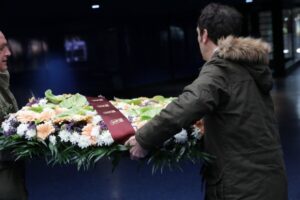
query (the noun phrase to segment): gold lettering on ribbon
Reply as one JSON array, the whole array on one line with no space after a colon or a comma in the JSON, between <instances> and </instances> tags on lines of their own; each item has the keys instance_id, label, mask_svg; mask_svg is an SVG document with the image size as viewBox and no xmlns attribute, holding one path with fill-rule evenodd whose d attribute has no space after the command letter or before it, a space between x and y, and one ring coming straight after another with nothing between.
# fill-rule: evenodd
<instances>
[{"instance_id":1,"label":"gold lettering on ribbon","mask_svg":"<svg viewBox=\"0 0 300 200\"><path fill-rule=\"evenodd\" d=\"M109 114L116 113L116 111L114 110L111 110L103 112L103 114Z\"/></svg>"},{"instance_id":2,"label":"gold lettering on ribbon","mask_svg":"<svg viewBox=\"0 0 300 200\"><path fill-rule=\"evenodd\" d=\"M110 105L108 104L104 104L102 105L97 105L98 108L103 108L110 107Z\"/></svg>"},{"instance_id":3,"label":"gold lettering on ribbon","mask_svg":"<svg viewBox=\"0 0 300 200\"><path fill-rule=\"evenodd\" d=\"M125 121L124 120L123 118L116 118L118 119L114 119L110 121L111 126L112 125L116 125Z\"/></svg>"}]
</instances>

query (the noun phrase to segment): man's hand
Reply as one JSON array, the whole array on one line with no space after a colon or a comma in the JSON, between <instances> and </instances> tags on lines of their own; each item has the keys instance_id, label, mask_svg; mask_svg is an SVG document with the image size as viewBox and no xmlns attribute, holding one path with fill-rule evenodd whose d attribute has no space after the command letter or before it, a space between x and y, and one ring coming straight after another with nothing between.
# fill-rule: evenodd
<instances>
[{"instance_id":1,"label":"man's hand","mask_svg":"<svg viewBox=\"0 0 300 200\"><path fill-rule=\"evenodd\" d=\"M135 136L133 136L129 138L125 143L125 145L130 146L131 146L130 151L130 156L132 160L135 160L143 158L148 154L148 150L143 149L136 140Z\"/></svg>"}]
</instances>

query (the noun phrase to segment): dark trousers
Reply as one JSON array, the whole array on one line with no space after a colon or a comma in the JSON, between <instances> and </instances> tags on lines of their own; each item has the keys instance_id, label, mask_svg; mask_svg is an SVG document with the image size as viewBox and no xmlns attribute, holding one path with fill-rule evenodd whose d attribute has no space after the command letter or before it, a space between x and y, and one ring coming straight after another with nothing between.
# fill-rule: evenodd
<instances>
[{"instance_id":1,"label":"dark trousers","mask_svg":"<svg viewBox=\"0 0 300 200\"><path fill-rule=\"evenodd\" d=\"M24 162L10 162L5 161L5 162L0 161L0 200L26 200L28 199L25 184L25 166Z\"/></svg>"}]
</instances>

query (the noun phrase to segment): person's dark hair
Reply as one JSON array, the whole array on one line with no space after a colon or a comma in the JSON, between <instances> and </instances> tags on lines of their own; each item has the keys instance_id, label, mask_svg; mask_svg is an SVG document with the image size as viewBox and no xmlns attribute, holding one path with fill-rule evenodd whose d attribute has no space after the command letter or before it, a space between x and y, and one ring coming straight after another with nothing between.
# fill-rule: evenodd
<instances>
[{"instance_id":1,"label":"person's dark hair","mask_svg":"<svg viewBox=\"0 0 300 200\"><path fill-rule=\"evenodd\" d=\"M231 7L215 3L210 3L212 4L208 4L201 12L201 15L199 16L197 25L200 30L201 35L202 34L204 29L206 29L208 33L208 37L216 44L219 42L217 41L223 37L226 37L232 35L238 36L241 34L242 22L242 16L238 11Z\"/></svg>"}]
</instances>

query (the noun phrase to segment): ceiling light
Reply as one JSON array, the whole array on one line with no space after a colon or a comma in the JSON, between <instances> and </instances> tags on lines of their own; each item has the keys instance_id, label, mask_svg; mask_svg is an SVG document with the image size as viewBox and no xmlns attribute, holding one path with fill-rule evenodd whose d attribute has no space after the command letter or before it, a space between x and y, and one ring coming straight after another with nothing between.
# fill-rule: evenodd
<instances>
[{"instance_id":1,"label":"ceiling light","mask_svg":"<svg viewBox=\"0 0 300 200\"><path fill-rule=\"evenodd\" d=\"M100 7L100 5L98 4L94 4L90 7L93 9L99 9Z\"/></svg>"}]
</instances>

